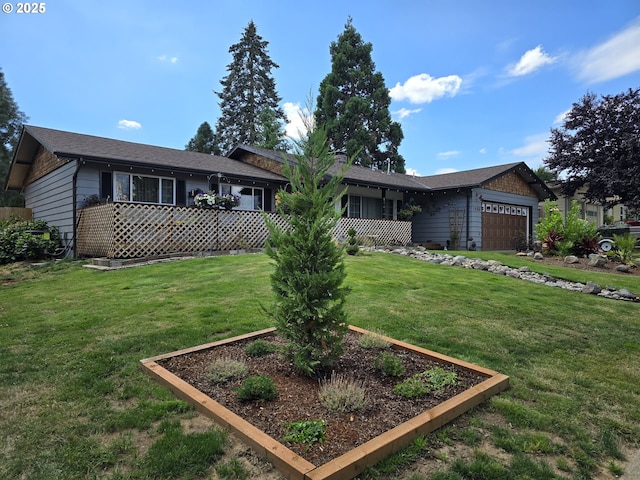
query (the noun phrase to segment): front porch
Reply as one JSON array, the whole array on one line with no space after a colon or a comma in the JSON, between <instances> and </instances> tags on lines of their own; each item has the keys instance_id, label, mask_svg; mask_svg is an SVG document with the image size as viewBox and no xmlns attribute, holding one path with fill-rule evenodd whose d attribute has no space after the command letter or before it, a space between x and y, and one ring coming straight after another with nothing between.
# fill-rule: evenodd
<instances>
[{"instance_id":1,"label":"front porch","mask_svg":"<svg viewBox=\"0 0 640 480\"><path fill-rule=\"evenodd\" d=\"M263 248L267 239L268 234L263 215L267 216L283 227L284 223L277 213L243 210L230 210L204 209L196 207L170 206L128 203L109 203L85 208L78 211L78 219L76 253L77 257L140 258L177 253L192 253ZM334 237L341 242L345 240L349 229L354 228L361 243L383 245L406 245L412 242L412 225L410 221L342 217L334 231Z\"/></svg>"}]
</instances>

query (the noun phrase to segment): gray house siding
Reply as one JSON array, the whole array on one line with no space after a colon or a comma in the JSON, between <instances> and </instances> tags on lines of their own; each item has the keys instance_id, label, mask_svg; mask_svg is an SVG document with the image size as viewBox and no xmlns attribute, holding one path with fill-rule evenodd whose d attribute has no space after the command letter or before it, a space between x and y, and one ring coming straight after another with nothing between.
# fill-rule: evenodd
<instances>
[{"instance_id":1,"label":"gray house siding","mask_svg":"<svg viewBox=\"0 0 640 480\"><path fill-rule=\"evenodd\" d=\"M451 220L454 220L455 211L457 211L460 219L460 212L464 212L464 218L462 221L462 229L461 240L466 240L468 235L467 224L468 195L460 193L449 193L440 192L430 195L424 204L420 204L424 210L413 218L412 239L413 243L429 243L434 242L446 247L451 234ZM460 248L466 248L466 242L461 241Z\"/></svg>"},{"instance_id":2,"label":"gray house siding","mask_svg":"<svg viewBox=\"0 0 640 480\"><path fill-rule=\"evenodd\" d=\"M76 168L76 161L67 163L58 169L26 186L25 191L25 206L33 210L33 218L45 220L48 224L58 227L61 237L65 242L70 241L73 235L73 196L72 192L73 178Z\"/></svg>"}]
</instances>

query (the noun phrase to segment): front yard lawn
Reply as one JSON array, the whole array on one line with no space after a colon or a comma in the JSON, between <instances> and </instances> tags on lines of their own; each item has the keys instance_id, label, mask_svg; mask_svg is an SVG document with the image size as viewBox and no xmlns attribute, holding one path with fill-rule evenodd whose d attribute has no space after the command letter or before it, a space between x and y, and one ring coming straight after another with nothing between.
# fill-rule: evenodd
<instances>
[{"instance_id":1,"label":"front yard lawn","mask_svg":"<svg viewBox=\"0 0 640 480\"><path fill-rule=\"evenodd\" d=\"M156 478L198 478L204 474L236 479L244 467L247 477L278 478L265 463L248 464L245 457L226 447L226 454L219 451L224 438L190 408L141 372L139 359L273 326L260 308L271 303L269 279L273 267L266 255L244 255L179 261L107 272L84 269L79 262L64 262L25 270L8 265L0 273L0 478L57 479L94 478L131 479ZM489 471L502 472L498 478L516 478L523 468L531 478L611 478L625 466L625 456L640 444L640 306L538 285L478 271L429 264L397 255L374 253L346 258L347 284L353 289L345 307L352 324L510 375L511 389L371 469L365 478L486 478L472 472ZM640 293L640 279L603 274L595 281ZM171 454L185 464L176 471L175 463L161 461ZM567 270L565 278L586 273Z\"/></svg>"}]
</instances>

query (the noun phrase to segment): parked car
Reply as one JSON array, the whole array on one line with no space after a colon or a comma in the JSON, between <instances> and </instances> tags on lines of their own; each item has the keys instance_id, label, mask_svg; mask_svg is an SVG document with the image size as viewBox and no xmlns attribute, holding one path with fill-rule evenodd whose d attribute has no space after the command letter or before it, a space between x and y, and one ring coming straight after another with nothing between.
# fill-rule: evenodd
<instances>
[{"instance_id":1,"label":"parked car","mask_svg":"<svg viewBox=\"0 0 640 480\"><path fill-rule=\"evenodd\" d=\"M622 223L618 223L614 225L604 225L599 228L597 232L602 238L598 243L602 252L607 252L611 250L615 247L615 242L612 235L619 235L630 234L636 237L636 241L640 243L640 222L632 221L630 222Z\"/></svg>"}]
</instances>

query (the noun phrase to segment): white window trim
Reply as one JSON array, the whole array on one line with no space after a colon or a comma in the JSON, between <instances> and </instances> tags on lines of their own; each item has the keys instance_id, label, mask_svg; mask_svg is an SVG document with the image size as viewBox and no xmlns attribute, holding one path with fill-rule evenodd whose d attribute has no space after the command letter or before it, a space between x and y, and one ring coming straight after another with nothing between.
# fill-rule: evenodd
<instances>
[{"instance_id":1,"label":"white window trim","mask_svg":"<svg viewBox=\"0 0 640 480\"><path fill-rule=\"evenodd\" d=\"M113 195L114 201L124 203L138 203L156 205L176 205L176 182L175 178L152 175L131 173L132 172L114 171L112 176L113 188ZM129 179L129 194L132 195L133 189L133 177L135 176L158 179L158 202L146 202L129 199L130 200L122 200L118 198L116 190L117 188L117 181L116 179L117 175L126 175ZM162 180L167 180L172 182L172 203L162 203Z\"/></svg>"}]
</instances>

